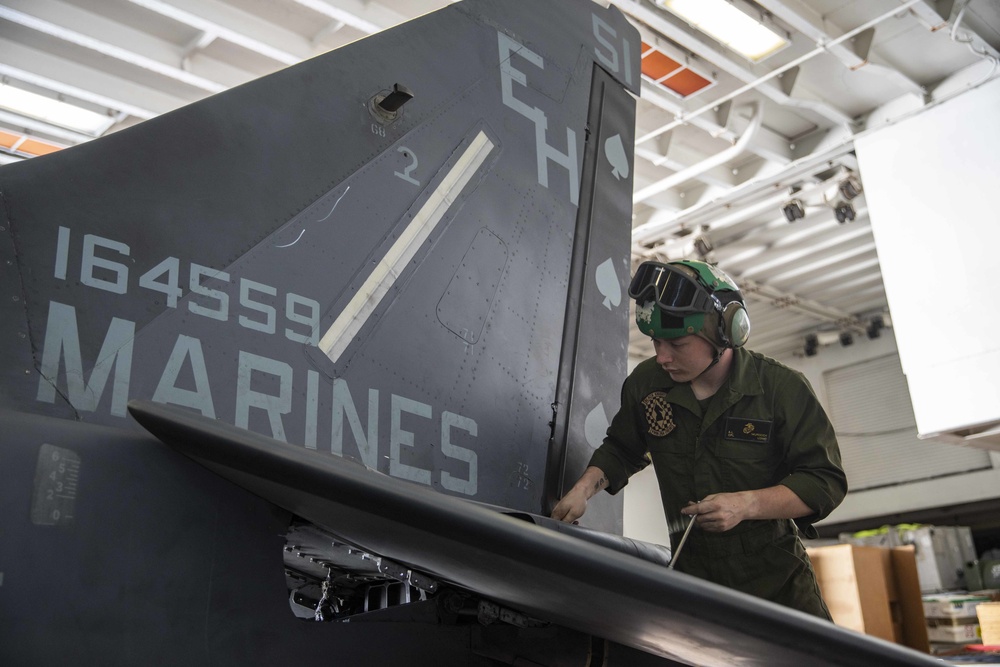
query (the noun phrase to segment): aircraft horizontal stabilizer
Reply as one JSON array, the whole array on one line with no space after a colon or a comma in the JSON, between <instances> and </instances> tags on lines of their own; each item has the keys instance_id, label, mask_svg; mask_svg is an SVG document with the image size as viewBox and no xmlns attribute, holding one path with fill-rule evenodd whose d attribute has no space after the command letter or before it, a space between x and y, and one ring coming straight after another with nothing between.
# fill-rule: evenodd
<instances>
[{"instance_id":1,"label":"aircraft horizontal stabilizer","mask_svg":"<svg viewBox=\"0 0 1000 667\"><path fill-rule=\"evenodd\" d=\"M930 665L939 663L921 654L707 582L569 535L499 513L486 507L371 471L349 461L323 456L179 408L133 400L128 409L138 422L163 442L224 477L359 547L444 583L470 591L531 617L585 632L673 660L700 665L763 664L770 665Z\"/></svg>"}]
</instances>

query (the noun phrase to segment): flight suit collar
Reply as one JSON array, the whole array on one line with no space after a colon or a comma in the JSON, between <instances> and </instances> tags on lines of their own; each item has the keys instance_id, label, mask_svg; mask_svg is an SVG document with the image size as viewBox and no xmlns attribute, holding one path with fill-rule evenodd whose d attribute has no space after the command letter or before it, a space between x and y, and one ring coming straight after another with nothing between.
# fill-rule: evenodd
<instances>
[{"instance_id":1,"label":"flight suit collar","mask_svg":"<svg viewBox=\"0 0 1000 667\"><path fill-rule=\"evenodd\" d=\"M733 363L729 376L720 391L727 391L743 396L759 395L763 393L763 387L759 372L751 354L742 348L734 348L733 353Z\"/></svg>"},{"instance_id":2,"label":"flight suit collar","mask_svg":"<svg viewBox=\"0 0 1000 667\"><path fill-rule=\"evenodd\" d=\"M666 390L666 401L685 408L694 414L702 416L707 424L745 396L763 394L763 389L761 379L757 368L750 353L742 348L734 348L733 353L733 362L728 377L709 405L708 414L703 415L701 407L694 395L689 383L673 383L665 372L669 386Z\"/></svg>"}]
</instances>

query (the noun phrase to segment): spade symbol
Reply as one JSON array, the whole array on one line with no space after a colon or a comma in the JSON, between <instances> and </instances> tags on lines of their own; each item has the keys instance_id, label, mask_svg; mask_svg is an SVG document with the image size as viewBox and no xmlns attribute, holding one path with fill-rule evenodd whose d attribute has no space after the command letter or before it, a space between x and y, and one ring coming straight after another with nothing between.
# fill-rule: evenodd
<instances>
[{"instance_id":1,"label":"spade symbol","mask_svg":"<svg viewBox=\"0 0 1000 667\"><path fill-rule=\"evenodd\" d=\"M605 154L612 167L612 174L616 179L627 178L630 174L628 159L620 134L616 134L605 141Z\"/></svg>"},{"instance_id":2,"label":"spade symbol","mask_svg":"<svg viewBox=\"0 0 1000 667\"><path fill-rule=\"evenodd\" d=\"M589 445L595 449L602 444L607 430L610 425L606 414L603 407L603 403L599 403L587 416L584 423L584 432L585 438Z\"/></svg>"},{"instance_id":3,"label":"spade symbol","mask_svg":"<svg viewBox=\"0 0 1000 667\"><path fill-rule=\"evenodd\" d=\"M621 302L621 290L619 282L612 259L608 258L607 260L597 267L595 275L598 290L605 297L603 304L607 309L611 310L613 306L617 307Z\"/></svg>"}]
</instances>

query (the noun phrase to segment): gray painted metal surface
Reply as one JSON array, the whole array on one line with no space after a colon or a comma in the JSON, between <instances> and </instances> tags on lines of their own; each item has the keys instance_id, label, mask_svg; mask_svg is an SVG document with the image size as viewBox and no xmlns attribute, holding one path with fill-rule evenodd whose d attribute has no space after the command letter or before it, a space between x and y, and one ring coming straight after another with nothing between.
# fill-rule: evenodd
<instances>
[{"instance_id":1,"label":"gray painted metal surface","mask_svg":"<svg viewBox=\"0 0 1000 667\"><path fill-rule=\"evenodd\" d=\"M182 405L288 442L361 461L373 469L477 500L541 512L564 323L570 297L575 310L567 327L598 336L613 318L615 340L623 336L628 303L617 298L611 314L599 304L606 298L589 287L583 303L569 281L577 228L593 235L593 256L583 256L580 277L594 284L600 262L613 261L616 273L605 290L621 290L626 274L631 153L583 159L590 122L622 133L621 146L632 146L633 102L605 117L599 108L588 112L595 68L609 68L607 97L627 98L622 83L638 91L638 37L618 12L572 3L471 2L444 10L90 144L3 169L2 182L8 223L3 328L11 346L5 351L3 405L29 412L127 428L124 406L129 397ZM390 120L371 109L397 83L415 93ZM615 403L617 376L600 391L588 388L586 403ZM612 365L598 357L581 374L625 368L615 342ZM578 205L581 189L614 219L580 219L595 207ZM565 451L567 433L551 447ZM607 178L595 198L592 182Z\"/></svg>"}]
</instances>

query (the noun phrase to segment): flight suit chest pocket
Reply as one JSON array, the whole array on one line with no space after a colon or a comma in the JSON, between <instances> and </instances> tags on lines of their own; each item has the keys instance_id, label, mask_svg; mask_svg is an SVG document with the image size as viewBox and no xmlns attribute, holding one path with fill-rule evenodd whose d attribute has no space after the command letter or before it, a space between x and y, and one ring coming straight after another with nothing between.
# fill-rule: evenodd
<instances>
[{"instance_id":1,"label":"flight suit chest pocket","mask_svg":"<svg viewBox=\"0 0 1000 667\"><path fill-rule=\"evenodd\" d=\"M671 433L669 436L657 438L648 438L647 443L648 451L652 454L661 453L665 453L673 455L693 456L695 452L696 435L692 433L686 433L683 429L678 432Z\"/></svg>"},{"instance_id":2,"label":"flight suit chest pocket","mask_svg":"<svg viewBox=\"0 0 1000 667\"><path fill-rule=\"evenodd\" d=\"M715 442L714 452L718 457L736 459L766 459L773 455L777 447L776 436L773 432L773 422L769 420L737 417L726 417L721 432Z\"/></svg>"},{"instance_id":3,"label":"flight suit chest pocket","mask_svg":"<svg viewBox=\"0 0 1000 667\"><path fill-rule=\"evenodd\" d=\"M663 437L648 437L646 442L649 454L660 479L664 479L665 471L669 471L670 475L689 481L693 474L695 463L698 438L696 432L680 425L668 435Z\"/></svg>"}]
</instances>

